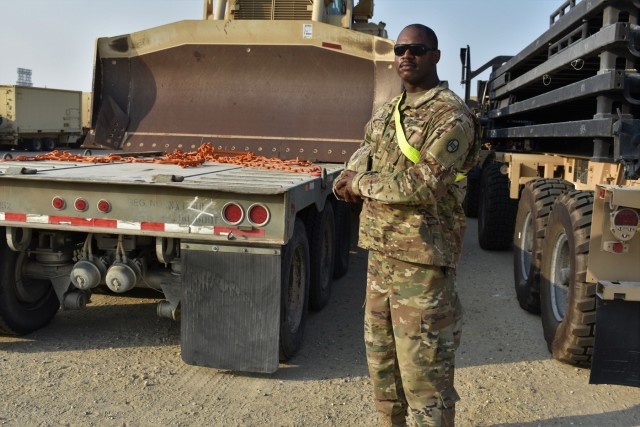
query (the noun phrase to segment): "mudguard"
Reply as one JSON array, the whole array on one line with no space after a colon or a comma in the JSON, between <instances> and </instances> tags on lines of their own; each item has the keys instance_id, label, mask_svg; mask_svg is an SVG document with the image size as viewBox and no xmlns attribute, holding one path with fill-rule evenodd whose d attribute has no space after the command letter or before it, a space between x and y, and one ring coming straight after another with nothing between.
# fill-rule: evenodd
<instances>
[{"instance_id":1,"label":"mudguard","mask_svg":"<svg viewBox=\"0 0 640 427\"><path fill-rule=\"evenodd\" d=\"M277 371L279 360L280 278L281 259L279 250L262 248L226 248L218 245L182 244L182 259L183 263L181 305L181 341L182 359L188 364L223 369L251 372L272 373Z\"/></svg>"},{"instance_id":2,"label":"mudguard","mask_svg":"<svg viewBox=\"0 0 640 427\"><path fill-rule=\"evenodd\" d=\"M596 314L596 329L594 350L592 361L590 380L590 384L614 384L640 387L640 302L636 301L614 300L602 300L598 296Z\"/></svg>"}]
</instances>

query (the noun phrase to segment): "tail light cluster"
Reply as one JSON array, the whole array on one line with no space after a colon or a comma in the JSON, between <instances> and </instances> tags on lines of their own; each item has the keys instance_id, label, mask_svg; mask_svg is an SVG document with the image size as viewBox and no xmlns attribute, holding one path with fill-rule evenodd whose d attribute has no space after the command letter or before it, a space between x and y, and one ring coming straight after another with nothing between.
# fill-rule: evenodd
<instances>
[{"instance_id":1,"label":"tail light cluster","mask_svg":"<svg viewBox=\"0 0 640 427\"><path fill-rule=\"evenodd\" d=\"M637 210L629 208L618 208L610 212L609 228L612 234L618 240L612 241L603 241L603 249L606 251L618 254L628 253L630 249L629 241L634 237L640 224L640 215Z\"/></svg>"},{"instance_id":2,"label":"tail light cluster","mask_svg":"<svg viewBox=\"0 0 640 427\"><path fill-rule=\"evenodd\" d=\"M266 206L260 203L255 203L251 205L245 210L239 203L233 202L229 202L224 205L222 209L222 217L224 221L231 225L237 225L241 223L246 219L253 226L261 227L267 224L270 219L270 212ZM79 212L86 212L91 206L90 202L80 197L73 200L72 207ZM61 196L55 196L51 202L53 208L59 211L65 210L68 205L67 201ZM108 200L100 199L96 205L97 210L102 213L109 213L112 209L112 205Z\"/></svg>"},{"instance_id":3,"label":"tail light cluster","mask_svg":"<svg viewBox=\"0 0 640 427\"><path fill-rule=\"evenodd\" d=\"M246 218L251 225L259 227L266 225L269 221L270 217L270 213L267 207L259 203L252 204L246 211L246 215L243 207L239 204L235 202L229 202L222 207L222 219L231 225L238 225Z\"/></svg>"},{"instance_id":4,"label":"tail light cluster","mask_svg":"<svg viewBox=\"0 0 640 427\"><path fill-rule=\"evenodd\" d=\"M80 197L73 200L73 207L76 211L81 212L87 211L90 207L90 203L85 199ZM51 203L54 209L59 210L65 210L67 207L67 203L64 198L59 196L55 196ZM98 211L103 213L107 213L111 211L112 207L111 203L104 199L98 201L96 206Z\"/></svg>"},{"instance_id":5,"label":"tail light cluster","mask_svg":"<svg viewBox=\"0 0 640 427\"><path fill-rule=\"evenodd\" d=\"M636 233L640 222L640 215L636 210L628 208L621 208L611 212L610 229L613 235L618 239L622 241L628 241L632 239Z\"/></svg>"}]
</instances>

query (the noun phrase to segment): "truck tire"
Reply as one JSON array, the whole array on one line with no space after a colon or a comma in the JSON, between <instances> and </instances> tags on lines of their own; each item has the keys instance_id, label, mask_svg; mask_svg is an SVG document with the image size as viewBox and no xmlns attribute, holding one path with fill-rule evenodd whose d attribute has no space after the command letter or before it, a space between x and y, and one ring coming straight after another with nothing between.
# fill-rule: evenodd
<instances>
[{"instance_id":1,"label":"truck tire","mask_svg":"<svg viewBox=\"0 0 640 427\"><path fill-rule=\"evenodd\" d=\"M44 138L42 141L42 149L45 151L53 151L56 147L56 143L57 141L53 138Z\"/></svg>"},{"instance_id":2,"label":"truck tire","mask_svg":"<svg viewBox=\"0 0 640 427\"><path fill-rule=\"evenodd\" d=\"M586 191L570 191L557 199L552 208L544 238L541 265L541 281L540 286L541 314L544 336L549 350L555 359L571 364L589 366L594 343L596 294L596 284L586 282L587 266L592 212L593 208L593 193Z\"/></svg>"},{"instance_id":3,"label":"truck tire","mask_svg":"<svg viewBox=\"0 0 640 427\"><path fill-rule=\"evenodd\" d=\"M31 278L24 273L24 267L28 259L27 251L15 252L9 248L4 237L5 228L0 228L2 235L0 242L0 333L12 335L24 335L37 330L48 324L58 311L60 304L53 287L49 280Z\"/></svg>"},{"instance_id":4,"label":"truck tire","mask_svg":"<svg viewBox=\"0 0 640 427\"><path fill-rule=\"evenodd\" d=\"M467 175L467 184L465 196L462 205L464 212L467 217L474 218L478 216L479 203L481 184L482 168L478 166L474 166Z\"/></svg>"},{"instance_id":5,"label":"truck tire","mask_svg":"<svg viewBox=\"0 0 640 427\"><path fill-rule=\"evenodd\" d=\"M505 250L511 248L517 209L517 200L512 200L509 196L509 183L507 175L501 173L502 163L497 162L487 165L482 169L481 188L478 211L478 237L480 248L487 250Z\"/></svg>"},{"instance_id":6,"label":"truck tire","mask_svg":"<svg viewBox=\"0 0 640 427\"><path fill-rule=\"evenodd\" d=\"M336 237L334 212L331 203L327 201L323 210L313 215L310 237L310 276L309 307L313 310L320 310L326 306L330 299L335 259L335 241Z\"/></svg>"},{"instance_id":7,"label":"truck tire","mask_svg":"<svg viewBox=\"0 0 640 427\"><path fill-rule=\"evenodd\" d=\"M540 298L539 293L540 287L539 276L540 260L542 252L542 243L552 205L561 194L573 189L573 185L566 181L558 179L537 179L526 184L520 196L513 238L514 258L514 282L517 299L521 308L533 314L540 314Z\"/></svg>"},{"instance_id":8,"label":"truck tire","mask_svg":"<svg viewBox=\"0 0 640 427\"><path fill-rule=\"evenodd\" d=\"M86 134L82 134L75 142L71 143L68 144L69 148L71 148L76 149L81 147L86 137Z\"/></svg>"},{"instance_id":9,"label":"truck tire","mask_svg":"<svg viewBox=\"0 0 640 427\"><path fill-rule=\"evenodd\" d=\"M302 343L308 308L309 283L310 279L309 245L303 221L298 218L295 222L293 236L283 249L282 261L281 282L280 338L280 360L285 361L294 356L299 349Z\"/></svg>"},{"instance_id":10,"label":"truck tire","mask_svg":"<svg viewBox=\"0 0 640 427\"><path fill-rule=\"evenodd\" d=\"M39 138L32 138L29 143L27 148L31 151L38 152L36 151L41 151L43 146L42 140Z\"/></svg>"},{"instance_id":11,"label":"truck tire","mask_svg":"<svg viewBox=\"0 0 640 427\"><path fill-rule=\"evenodd\" d=\"M334 261L333 277L337 279L343 276L347 273L349 266L352 227L351 212L350 206L345 202L336 200L334 204L335 226L335 238Z\"/></svg>"}]
</instances>

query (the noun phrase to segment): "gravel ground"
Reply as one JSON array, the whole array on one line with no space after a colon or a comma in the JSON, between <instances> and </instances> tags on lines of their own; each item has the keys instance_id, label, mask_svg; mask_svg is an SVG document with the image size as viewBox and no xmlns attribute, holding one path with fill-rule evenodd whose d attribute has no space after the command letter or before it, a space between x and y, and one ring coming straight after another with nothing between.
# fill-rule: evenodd
<instances>
[{"instance_id":1,"label":"gravel ground","mask_svg":"<svg viewBox=\"0 0 640 427\"><path fill-rule=\"evenodd\" d=\"M356 250L349 273L336 283L331 303L322 312L310 313L304 346L298 355L272 375L236 373L185 365L180 359L179 324L155 316L159 295L146 291L126 296L94 295L92 304L85 310L60 312L49 326L24 338L0 337L0 374L3 398L0 402L0 423L15 426L163 426L374 426L376 419L366 367L362 326L366 254ZM465 251L459 274L459 289L466 312L455 383L462 400L457 407L457 426L640 426L640 388L588 384L589 371L552 361L545 345L539 317L524 312L518 306L512 284L512 254L508 252L486 252L477 248L474 219L469 221Z\"/></svg>"}]
</instances>

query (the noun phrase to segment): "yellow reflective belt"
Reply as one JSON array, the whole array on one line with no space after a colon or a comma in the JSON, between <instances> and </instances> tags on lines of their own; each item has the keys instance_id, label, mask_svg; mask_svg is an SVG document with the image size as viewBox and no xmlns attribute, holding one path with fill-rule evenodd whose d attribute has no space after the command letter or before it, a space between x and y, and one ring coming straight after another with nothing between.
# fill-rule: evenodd
<instances>
[{"instance_id":1,"label":"yellow reflective belt","mask_svg":"<svg viewBox=\"0 0 640 427\"><path fill-rule=\"evenodd\" d=\"M399 146L403 154L410 160L415 164L419 161L419 151L417 150L409 144L404 133L400 117L399 107L404 98L404 94L398 101L395 108L394 114L396 133L396 137Z\"/></svg>"},{"instance_id":2,"label":"yellow reflective belt","mask_svg":"<svg viewBox=\"0 0 640 427\"><path fill-rule=\"evenodd\" d=\"M399 109L400 105L404 99L405 95L403 94L398 101L395 107L394 114L395 125L396 131L396 137L399 146L403 154L410 160L415 164L419 161L419 151L409 144L407 140L402 127ZM458 182L466 178L466 174L458 173L455 178L455 182Z\"/></svg>"}]
</instances>

